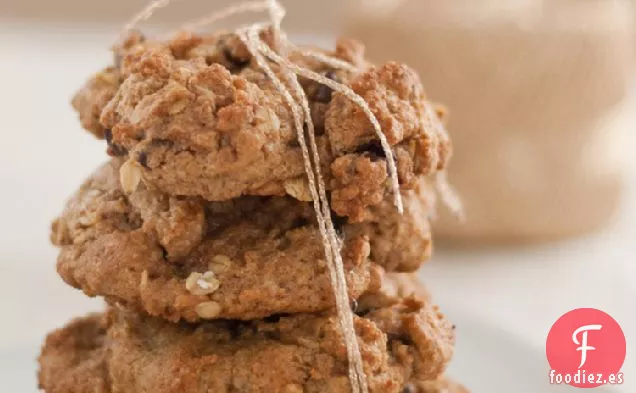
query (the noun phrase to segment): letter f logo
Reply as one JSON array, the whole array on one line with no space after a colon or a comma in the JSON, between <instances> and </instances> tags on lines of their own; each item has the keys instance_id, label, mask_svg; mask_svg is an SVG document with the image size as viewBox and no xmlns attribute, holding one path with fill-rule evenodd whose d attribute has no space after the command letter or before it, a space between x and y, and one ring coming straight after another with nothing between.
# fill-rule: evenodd
<instances>
[{"instance_id":1,"label":"letter f logo","mask_svg":"<svg viewBox=\"0 0 636 393\"><path fill-rule=\"evenodd\" d=\"M580 345L576 350L581 352L581 361L579 369L583 367L586 362L587 358L587 352L596 349L596 348L587 345L588 343L588 332L592 330L596 330L597 331L602 329L602 325L587 325L581 327L573 332L572 339L575 344ZM577 337L582 332L582 338L580 343Z\"/></svg>"}]
</instances>

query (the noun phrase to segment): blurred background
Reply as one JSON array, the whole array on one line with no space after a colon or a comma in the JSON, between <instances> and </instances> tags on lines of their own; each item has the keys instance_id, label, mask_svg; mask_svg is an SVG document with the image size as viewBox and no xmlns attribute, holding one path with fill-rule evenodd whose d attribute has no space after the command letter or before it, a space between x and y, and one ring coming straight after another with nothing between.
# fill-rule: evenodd
<instances>
[{"instance_id":1,"label":"blurred background","mask_svg":"<svg viewBox=\"0 0 636 393\"><path fill-rule=\"evenodd\" d=\"M292 0L283 2L289 11L284 25L297 40L329 46L337 35L345 34L365 42L369 58L379 63L391 59L408 63L419 71L429 97L450 107L449 129L456 148L449 176L465 200L467 220L462 226L442 214L435 224L437 248L433 259L420 274L458 329L457 356L450 373L476 392L563 392L575 389L548 385L545 339L552 324L564 313L578 307L596 307L610 314L623 326L628 342L624 386L602 388L598 391L635 392L636 283L636 33L634 3L628 0ZM6 393L35 393L36 357L44 334L73 317L102 307L100 300L91 300L63 284L55 272L56 251L48 243L49 222L59 213L65 200L97 165L106 159L103 146L81 129L68 100L85 79L112 59L108 49L127 18L144 5L145 1L0 0L0 105L2 117L0 175L2 218L0 222L0 380ZM176 0L169 10L161 10L148 26L153 29L166 29L225 5L230 1Z\"/></svg>"}]
</instances>

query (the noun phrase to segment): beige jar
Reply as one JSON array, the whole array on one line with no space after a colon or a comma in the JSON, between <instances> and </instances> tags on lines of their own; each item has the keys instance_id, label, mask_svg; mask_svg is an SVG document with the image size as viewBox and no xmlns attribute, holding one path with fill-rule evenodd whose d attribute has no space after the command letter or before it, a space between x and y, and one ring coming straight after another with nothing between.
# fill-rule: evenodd
<instances>
[{"instance_id":1,"label":"beige jar","mask_svg":"<svg viewBox=\"0 0 636 393\"><path fill-rule=\"evenodd\" d=\"M630 81L636 68L633 64L634 33L632 3L628 0L445 0L356 0L349 12L345 33L365 42L370 57L377 62L393 59L405 62L418 70L430 97L450 108L449 129L456 148L448 177L464 200L467 220L461 225L443 213L436 226L437 234L446 240L485 242L520 242L549 240L588 232L598 228L610 219L620 198L625 167L622 148L627 147L622 138L635 131L629 115L636 108L627 106Z\"/></svg>"}]
</instances>

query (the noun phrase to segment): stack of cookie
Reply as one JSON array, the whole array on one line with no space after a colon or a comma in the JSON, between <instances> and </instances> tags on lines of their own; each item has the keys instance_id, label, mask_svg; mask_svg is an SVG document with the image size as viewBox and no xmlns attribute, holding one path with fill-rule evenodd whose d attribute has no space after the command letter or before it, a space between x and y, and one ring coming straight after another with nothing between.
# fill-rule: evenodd
<instances>
[{"instance_id":1,"label":"stack of cookie","mask_svg":"<svg viewBox=\"0 0 636 393\"><path fill-rule=\"evenodd\" d=\"M39 385L46 393L147 392L170 393L219 392L351 392L348 357L335 309L335 296L296 133L292 111L235 32L201 35L182 33L167 41L149 40L134 32L115 50L115 63L92 77L72 100L84 127L106 143L110 159L82 185L53 225L51 240L61 249L56 266L64 281L91 296L103 296L110 306L105 313L81 318L48 336L40 358ZM431 256L431 236L428 221L435 199L428 179L444 168L450 155L450 143L432 139L431 124L440 122L441 110L431 120L418 75L402 64L390 63L375 68L365 61L361 44L341 39L333 52L323 53L353 66L343 70L293 52L288 55L295 63L349 87L364 99L381 125L395 157L404 213L398 213L393 203L386 157L366 115L344 95L318 83L299 78L309 102L317 146L338 239L360 353L370 392L460 392L465 390L442 377L454 349L454 328L430 301L412 273Z\"/></svg>"}]
</instances>

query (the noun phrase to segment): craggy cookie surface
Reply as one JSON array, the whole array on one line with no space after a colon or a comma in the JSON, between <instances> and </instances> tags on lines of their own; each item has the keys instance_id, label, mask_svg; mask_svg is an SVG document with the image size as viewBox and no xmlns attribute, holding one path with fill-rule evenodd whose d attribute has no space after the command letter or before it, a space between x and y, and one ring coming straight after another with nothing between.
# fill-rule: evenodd
<instances>
[{"instance_id":1,"label":"craggy cookie surface","mask_svg":"<svg viewBox=\"0 0 636 393\"><path fill-rule=\"evenodd\" d=\"M39 385L48 393L67 393L110 392L133 393L145 392L166 393L224 392L341 393L350 392L345 348L337 319L329 313L277 316L255 321L212 321L197 325L177 324L115 308L104 319L97 316L79 319L48 336L39 359ZM406 388L417 387L416 381L436 380L441 376L453 353L455 331L436 308L415 297L406 297L389 307L379 308L354 317L354 324L371 393L400 393ZM436 390L421 390L428 393Z\"/></svg>"},{"instance_id":2,"label":"craggy cookie surface","mask_svg":"<svg viewBox=\"0 0 636 393\"><path fill-rule=\"evenodd\" d=\"M122 167L120 159L114 159L95 172L72 198L60 218L53 224L52 241L61 248L58 260L58 271L66 282L92 296L104 296L107 300L174 321L184 319L191 322L215 318L252 319L279 313L313 312L328 309L335 303L320 234L317 228L311 203L298 201L290 197L245 197L223 202L209 202L194 198L168 196L141 185L130 195L123 191L120 176ZM366 290L378 287L377 273L383 264L393 270L412 270L418 267L430 253L430 236L426 216L407 214L403 216L388 208L383 220L394 224L383 224L380 232L373 222L339 225L343 238L342 254L351 298L355 299ZM405 193L407 206L427 203L416 191ZM407 242L414 244L409 248L401 247ZM414 252L415 244L419 245L419 254Z\"/></svg>"},{"instance_id":3,"label":"craggy cookie surface","mask_svg":"<svg viewBox=\"0 0 636 393\"><path fill-rule=\"evenodd\" d=\"M110 155L127 156L139 163L144 181L171 195L199 196L212 201L226 200L243 195L285 195L305 173L291 111L271 82L256 65L252 57L234 33L200 36L183 33L166 42L147 40L139 35L131 35L125 43L115 50L116 63L93 76L76 95L73 102L84 127L107 142ZM403 65L392 62L379 67L370 66L363 58L363 47L354 41L340 40L330 55L358 67L360 71L338 70L292 51L290 60L348 86L365 100L378 120L396 157L401 186L408 190L415 185L417 176L434 172L444 167L450 155L450 141L438 136L441 112L430 111L417 73ZM315 82L299 78L309 100L320 154L335 212L359 220L365 216L367 207L379 204L387 192L387 175L386 160L370 122L359 107L341 94ZM435 165L432 160L435 150L441 159Z\"/></svg>"}]
</instances>

